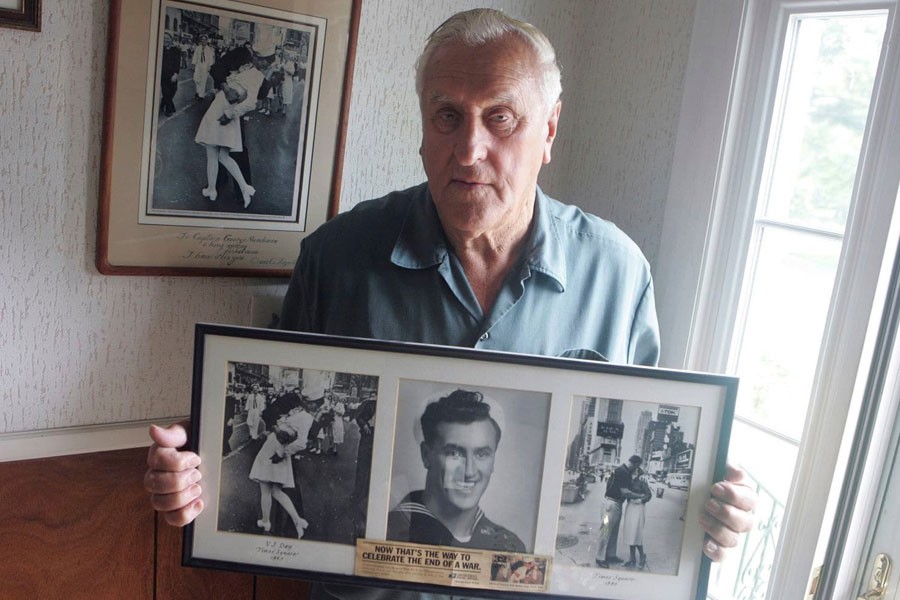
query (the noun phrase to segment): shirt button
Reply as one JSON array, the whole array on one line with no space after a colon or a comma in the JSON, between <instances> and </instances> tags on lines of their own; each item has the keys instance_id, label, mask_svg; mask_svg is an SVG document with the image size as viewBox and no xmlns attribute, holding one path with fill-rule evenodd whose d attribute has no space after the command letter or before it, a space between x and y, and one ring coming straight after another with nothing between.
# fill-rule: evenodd
<instances>
[{"instance_id":1,"label":"shirt button","mask_svg":"<svg viewBox=\"0 0 900 600\"><path fill-rule=\"evenodd\" d=\"M490 336L488 332L486 332L482 334L479 339L480 342L483 342L489 339Z\"/></svg>"}]
</instances>

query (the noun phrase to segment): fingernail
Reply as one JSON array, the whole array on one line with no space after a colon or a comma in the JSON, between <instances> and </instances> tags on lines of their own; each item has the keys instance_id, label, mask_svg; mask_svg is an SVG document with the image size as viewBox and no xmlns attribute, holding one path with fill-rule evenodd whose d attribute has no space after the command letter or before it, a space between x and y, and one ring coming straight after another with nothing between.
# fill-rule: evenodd
<instances>
[{"instance_id":1,"label":"fingernail","mask_svg":"<svg viewBox=\"0 0 900 600\"><path fill-rule=\"evenodd\" d=\"M202 490L201 486L197 485L192 485L190 488L190 492L193 497L197 497L201 495Z\"/></svg>"},{"instance_id":2,"label":"fingernail","mask_svg":"<svg viewBox=\"0 0 900 600\"><path fill-rule=\"evenodd\" d=\"M198 482L202 479L202 475L199 471L195 470L193 470L189 478L189 483L193 484Z\"/></svg>"},{"instance_id":3,"label":"fingernail","mask_svg":"<svg viewBox=\"0 0 900 600\"><path fill-rule=\"evenodd\" d=\"M198 455L194 455L188 462L188 468L195 468L199 466L201 462L200 458Z\"/></svg>"},{"instance_id":4,"label":"fingernail","mask_svg":"<svg viewBox=\"0 0 900 600\"><path fill-rule=\"evenodd\" d=\"M708 556L712 557L718 552L719 548L718 544L711 540L707 540L704 546L704 551Z\"/></svg>"}]
</instances>

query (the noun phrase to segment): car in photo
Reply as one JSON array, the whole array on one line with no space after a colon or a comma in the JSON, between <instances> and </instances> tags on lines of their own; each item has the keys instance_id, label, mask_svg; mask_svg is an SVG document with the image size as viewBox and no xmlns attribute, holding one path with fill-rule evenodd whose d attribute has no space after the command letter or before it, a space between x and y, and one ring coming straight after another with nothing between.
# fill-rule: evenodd
<instances>
[{"instance_id":1,"label":"car in photo","mask_svg":"<svg viewBox=\"0 0 900 600\"><path fill-rule=\"evenodd\" d=\"M669 473L666 478L666 487L686 490L689 488L690 480L690 473Z\"/></svg>"}]
</instances>

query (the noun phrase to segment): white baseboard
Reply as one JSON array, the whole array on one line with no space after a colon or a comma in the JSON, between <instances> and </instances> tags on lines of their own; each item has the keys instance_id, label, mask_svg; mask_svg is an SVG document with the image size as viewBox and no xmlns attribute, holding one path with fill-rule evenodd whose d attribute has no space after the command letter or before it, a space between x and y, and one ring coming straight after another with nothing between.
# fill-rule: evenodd
<instances>
[{"instance_id":1,"label":"white baseboard","mask_svg":"<svg viewBox=\"0 0 900 600\"><path fill-rule=\"evenodd\" d=\"M0 462L23 460L134 448L150 445L151 441L148 434L150 423L164 426L187 419L187 417L178 418L64 428L0 434Z\"/></svg>"}]
</instances>

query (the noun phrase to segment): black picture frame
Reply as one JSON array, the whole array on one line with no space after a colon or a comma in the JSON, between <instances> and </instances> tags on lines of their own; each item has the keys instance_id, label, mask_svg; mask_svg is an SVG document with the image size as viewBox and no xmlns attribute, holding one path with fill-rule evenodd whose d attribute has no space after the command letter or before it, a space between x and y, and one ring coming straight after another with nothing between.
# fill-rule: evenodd
<instances>
[{"instance_id":1,"label":"black picture frame","mask_svg":"<svg viewBox=\"0 0 900 600\"><path fill-rule=\"evenodd\" d=\"M711 563L701 552L704 535L698 521L711 485L724 475L738 382L736 378L711 374L479 350L208 324L196 325L190 447L200 454L205 511L184 530L183 565L330 582L498 598L583 598L615 600L648 598L665 585L667 599L704 600ZM500 434L488 479L476 501L487 522L524 540L524 545L464 547L390 537L391 518L424 476L405 467L426 454L414 429L424 406L458 389L481 393ZM598 566L591 560L598 529L583 519L601 519L596 510L608 481L632 453L643 454L644 478L653 498L644 499L652 526L642 526L652 567ZM342 444L332 455L321 432L298 446L290 436L273 433L294 417L311 431L329 405L343 422ZM276 479L251 466L261 461L279 465L286 460L291 467L290 485L278 484L306 525L299 524L277 497L266 522L261 516L262 489ZM424 556L449 557L450 561L423 563ZM528 570L530 579L510 576Z\"/></svg>"}]
</instances>

